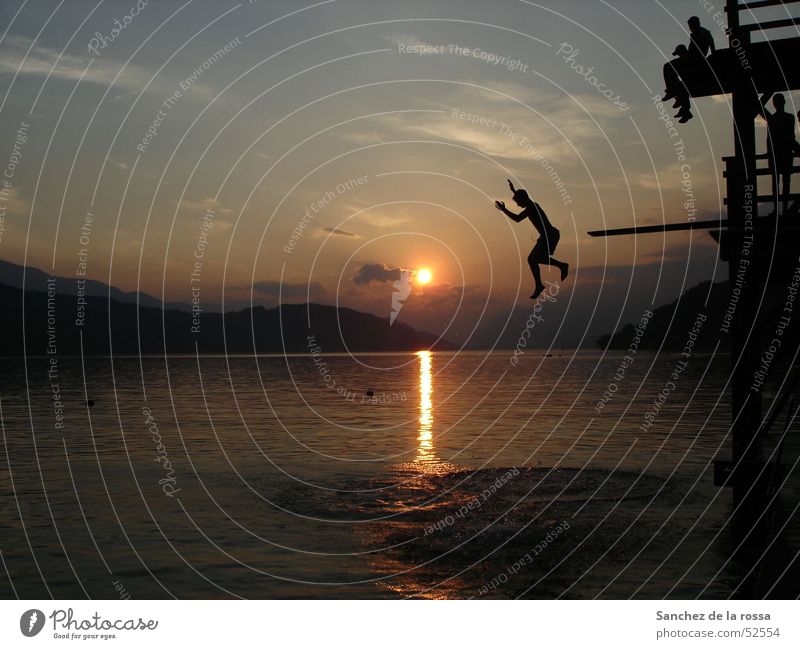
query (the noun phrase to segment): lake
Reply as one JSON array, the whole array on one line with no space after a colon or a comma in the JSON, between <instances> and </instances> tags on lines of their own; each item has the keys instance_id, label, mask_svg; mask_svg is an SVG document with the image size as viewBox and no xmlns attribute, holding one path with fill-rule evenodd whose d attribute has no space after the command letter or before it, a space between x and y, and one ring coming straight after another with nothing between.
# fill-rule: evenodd
<instances>
[{"instance_id":1,"label":"lake","mask_svg":"<svg viewBox=\"0 0 800 649\"><path fill-rule=\"evenodd\" d=\"M2 573L0 591L4 597L55 598L247 598L726 597L735 594L747 575L731 558L731 492L712 485L712 459L729 456L728 357L697 354L675 375L681 355L637 353L629 363L622 353L557 350L547 353L528 350L512 363L512 351L349 355L153 357L5 359L0 385L4 446L0 458Z\"/></svg>"}]
</instances>

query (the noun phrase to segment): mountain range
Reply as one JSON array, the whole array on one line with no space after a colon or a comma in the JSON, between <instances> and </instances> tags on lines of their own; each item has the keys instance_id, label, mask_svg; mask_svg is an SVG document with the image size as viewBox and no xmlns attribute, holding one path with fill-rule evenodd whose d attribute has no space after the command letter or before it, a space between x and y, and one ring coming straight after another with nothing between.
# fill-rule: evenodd
<instances>
[{"instance_id":1,"label":"mountain range","mask_svg":"<svg viewBox=\"0 0 800 649\"><path fill-rule=\"evenodd\" d=\"M3 300L4 335L0 339L0 355L13 356L23 354L23 344L28 354L46 354L49 340L53 340L59 353L80 354L82 333L84 354L113 354L214 353L308 353L311 346L318 346L324 352L406 351L424 349L456 349L456 345L397 320L391 327L388 319L348 308L316 304L285 304L271 308L260 306L221 313L204 310L196 322L189 303L163 301L143 292L124 291L96 280L85 280L86 306L82 325L78 323L76 278L52 277L40 270L0 260L0 296ZM713 283L705 281L686 291L679 299L655 309L638 348L643 349L678 349L684 344L686 324L701 311L712 315L723 312L728 298L728 282ZM516 305L500 312L481 325L465 346L472 349L513 349L530 320L531 309ZM548 318L532 336L531 349L557 345L559 338L586 340L581 318ZM594 343L600 348L627 349L638 323L630 323L611 334L603 334ZM716 339L714 325L703 327L694 349L711 349ZM56 290L48 305L48 280L54 279ZM54 315L55 331L48 331L48 307Z\"/></svg>"},{"instance_id":2,"label":"mountain range","mask_svg":"<svg viewBox=\"0 0 800 649\"><path fill-rule=\"evenodd\" d=\"M77 283L75 277L68 278L49 275L41 270L30 266L26 267L9 262L0 260L0 284L19 289L46 292L48 279L55 279L60 294L76 296L77 292ZM144 292L127 292L99 281L86 278L85 283L85 292L87 296L98 297L108 297L121 303L134 304L138 303L142 306L162 309L162 301ZM163 308L190 311L192 305L182 302L169 302L164 304Z\"/></svg>"},{"instance_id":3,"label":"mountain range","mask_svg":"<svg viewBox=\"0 0 800 649\"><path fill-rule=\"evenodd\" d=\"M675 351L683 348L687 339L687 328L696 321L698 314L705 314L709 320L700 328L693 349L697 351L710 351L714 348L719 337L720 316L724 313L729 299L728 281L713 283L705 281L689 289L677 300L652 310L653 314L646 326L639 345L639 349ZM614 333L601 336L596 342L598 347L615 350L626 350L634 339L637 323L630 323L622 327Z\"/></svg>"},{"instance_id":4,"label":"mountain range","mask_svg":"<svg viewBox=\"0 0 800 649\"><path fill-rule=\"evenodd\" d=\"M102 290L106 296L88 295L79 312L78 300L74 292L75 278L54 281L52 291L47 293L47 276L42 272L45 290L26 289L0 284L0 299L3 305L3 334L0 338L0 356L63 354L123 355L181 353L310 353L312 347L328 352L416 351L423 349L448 350L454 347L448 342L399 322L389 325L388 319L346 308L315 304L286 304L269 309L262 306L224 313L203 312L199 316L186 309L168 308L149 306L155 298L139 293L140 306L135 305L136 295L112 289L112 294L124 299L108 298L109 288L95 282L95 291ZM26 275L26 284L42 282L42 277L29 269Z\"/></svg>"}]
</instances>

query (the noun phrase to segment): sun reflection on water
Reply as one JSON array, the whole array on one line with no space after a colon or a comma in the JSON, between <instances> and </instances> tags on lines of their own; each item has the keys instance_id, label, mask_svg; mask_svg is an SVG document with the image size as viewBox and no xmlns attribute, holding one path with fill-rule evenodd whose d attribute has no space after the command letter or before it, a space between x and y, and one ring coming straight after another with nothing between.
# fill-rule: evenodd
<instances>
[{"instance_id":1,"label":"sun reflection on water","mask_svg":"<svg viewBox=\"0 0 800 649\"><path fill-rule=\"evenodd\" d=\"M432 368L432 353L428 351L418 351L417 355L420 361L419 378L419 391L420 395L419 408L419 418L417 455L414 461L420 463L429 463L437 461L433 446L433 419L432 396L433 391Z\"/></svg>"}]
</instances>

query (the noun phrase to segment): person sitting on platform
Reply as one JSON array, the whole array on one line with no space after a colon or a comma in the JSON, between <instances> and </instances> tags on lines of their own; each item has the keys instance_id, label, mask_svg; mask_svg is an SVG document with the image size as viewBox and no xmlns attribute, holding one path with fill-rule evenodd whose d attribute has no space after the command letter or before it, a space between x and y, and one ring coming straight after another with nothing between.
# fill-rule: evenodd
<instances>
[{"instance_id":1,"label":"person sitting on platform","mask_svg":"<svg viewBox=\"0 0 800 649\"><path fill-rule=\"evenodd\" d=\"M679 45L673 53L676 58L664 65L663 71L666 89L662 101L675 100L672 108L679 108L679 112L675 116L683 124L693 117L691 111L690 94L685 84L700 71L708 67L706 58L715 52L715 46L713 37L710 31L701 26L699 18L693 15L688 21L690 33L690 42L688 46Z\"/></svg>"},{"instance_id":2,"label":"person sitting on platform","mask_svg":"<svg viewBox=\"0 0 800 649\"><path fill-rule=\"evenodd\" d=\"M781 195L781 179L782 181L782 213L786 215L789 205L791 176L793 168L794 155L798 148L798 144L795 138L795 121L793 116L785 111L785 96L780 93L775 94L772 100L775 111L771 113L766 109L766 105L773 93L765 93L761 100L761 114L767 123L767 155L769 168L772 181L772 194L774 202L774 209L770 216L776 216L778 212L778 206Z\"/></svg>"}]
</instances>

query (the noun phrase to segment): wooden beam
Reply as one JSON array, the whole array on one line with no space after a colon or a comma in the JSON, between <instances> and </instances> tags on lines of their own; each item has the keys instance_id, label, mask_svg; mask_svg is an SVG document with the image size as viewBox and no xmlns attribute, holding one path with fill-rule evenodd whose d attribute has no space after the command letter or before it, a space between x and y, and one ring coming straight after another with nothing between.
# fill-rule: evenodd
<instances>
[{"instance_id":1,"label":"wooden beam","mask_svg":"<svg viewBox=\"0 0 800 649\"><path fill-rule=\"evenodd\" d=\"M758 203L766 203L775 202L776 200L775 196L771 194L767 195L759 195L753 198L754 201ZM790 202L800 199L800 193L790 193L788 198ZM781 196L777 198L777 202L783 202L783 197ZM728 198L724 198L724 204L728 205Z\"/></svg>"},{"instance_id":2,"label":"wooden beam","mask_svg":"<svg viewBox=\"0 0 800 649\"><path fill-rule=\"evenodd\" d=\"M743 25L739 28L744 31L758 31L800 25L800 18L787 18L776 20Z\"/></svg>"},{"instance_id":3,"label":"wooden beam","mask_svg":"<svg viewBox=\"0 0 800 649\"><path fill-rule=\"evenodd\" d=\"M667 223L645 226L636 226L604 230L590 231L586 233L593 237L601 237L679 231L698 229L723 230L742 232L742 228L732 227L728 219L672 223ZM774 232L776 228L776 220L765 217L759 217L753 222L754 227L748 230L756 232ZM778 232L797 232L800 228L800 221L788 224L783 222L777 225Z\"/></svg>"},{"instance_id":4,"label":"wooden beam","mask_svg":"<svg viewBox=\"0 0 800 649\"><path fill-rule=\"evenodd\" d=\"M765 160L769 159L768 153L760 153L762 154L757 154L753 157L757 160ZM725 162L736 162L736 156L722 156L721 159ZM793 154L793 157L796 158L800 157L798 154ZM800 0L796 1L800 2Z\"/></svg>"},{"instance_id":5,"label":"wooden beam","mask_svg":"<svg viewBox=\"0 0 800 649\"><path fill-rule=\"evenodd\" d=\"M779 41L751 44L751 32L740 26L730 39L736 38L751 67L739 66L735 73L730 71L734 128L735 160L728 168L726 190L730 228L720 240L720 257L728 261L729 291L735 287L737 270L745 256L744 228L749 217L753 217L752 200L745 188L756 184L756 143L753 107L753 90L761 90L759 82L770 86L770 90L781 87L776 82L774 68L780 71L796 58L797 40ZM760 354L760 344L750 334L754 316L758 311L758 299L761 294L755 281L745 281L739 293L737 310L731 322L728 336L731 353L731 374L730 379L732 460L739 465L754 461L758 448L753 439L761 419L761 394L750 389ZM734 478L733 493L734 503L749 521L760 498L745 474ZM783 85L791 88L796 79Z\"/></svg>"},{"instance_id":6,"label":"wooden beam","mask_svg":"<svg viewBox=\"0 0 800 649\"><path fill-rule=\"evenodd\" d=\"M727 228L728 220L713 220L673 223L665 223L647 226L637 226L605 230L591 231L587 233L593 237L600 237L651 233L690 230L693 229Z\"/></svg>"},{"instance_id":7,"label":"wooden beam","mask_svg":"<svg viewBox=\"0 0 800 649\"><path fill-rule=\"evenodd\" d=\"M754 1L739 3L741 4L726 5L725 9L726 11L735 10L751 10L765 7L776 6L800 2L800 0L752 0Z\"/></svg>"},{"instance_id":8,"label":"wooden beam","mask_svg":"<svg viewBox=\"0 0 800 649\"><path fill-rule=\"evenodd\" d=\"M768 168L756 168L755 173L758 176L762 176L771 175L772 171ZM796 173L800 172L800 166L792 166L792 173ZM723 171L723 177L727 179L727 171Z\"/></svg>"},{"instance_id":9,"label":"wooden beam","mask_svg":"<svg viewBox=\"0 0 800 649\"><path fill-rule=\"evenodd\" d=\"M740 5L739 0L728 0L724 10L727 16L728 28L728 36L729 46L732 46L739 38L740 12Z\"/></svg>"}]
</instances>

